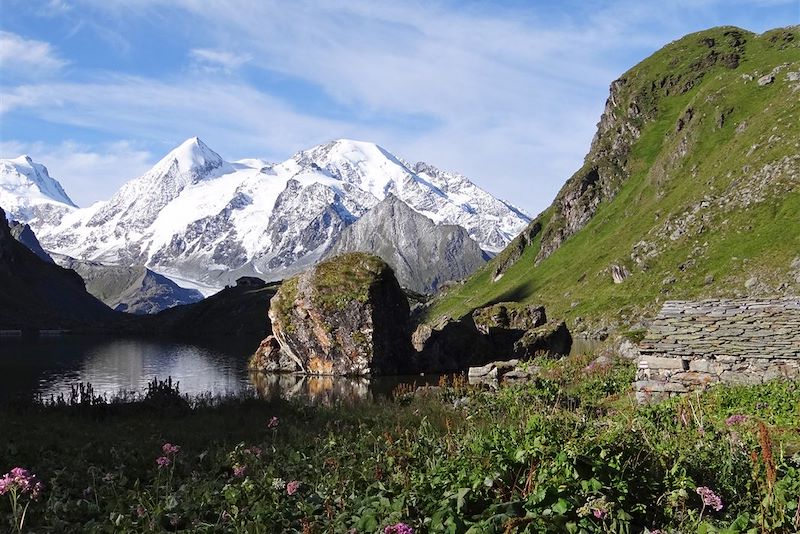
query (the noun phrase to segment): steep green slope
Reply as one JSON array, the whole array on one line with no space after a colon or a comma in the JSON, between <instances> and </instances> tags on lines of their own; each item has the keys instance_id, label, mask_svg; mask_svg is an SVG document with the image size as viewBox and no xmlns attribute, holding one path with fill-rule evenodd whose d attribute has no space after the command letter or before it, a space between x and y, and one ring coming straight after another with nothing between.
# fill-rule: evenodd
<instances>
[{"instance_id":1,"label":"steep green slope","mask_svg":"<svg viewBox=\"0 0 800 534\"><path fill-rule=\"evenodd\" d=\"M553 203L507 249L465 283L440 296L424 317L432 321L444 315L458 317L489 302L514 301L545 304L549 315L566 317L572 329L593 329L603 325L631 325L654 312L665 299L747 294L774 295L800 293L800 28L779 29L758 35L727 26L689 35L661 49L614 82L592 146L582 168L569 179ZM611 268L631 275L615 284Z\"/></svg>"}]
</instances>

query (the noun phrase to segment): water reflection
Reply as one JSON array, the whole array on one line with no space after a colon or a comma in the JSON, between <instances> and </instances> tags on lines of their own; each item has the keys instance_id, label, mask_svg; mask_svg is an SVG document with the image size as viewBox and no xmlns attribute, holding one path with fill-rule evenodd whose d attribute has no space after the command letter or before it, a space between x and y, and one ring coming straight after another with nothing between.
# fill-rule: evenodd
<instances>
[{"instance_id":1,"label":"water reflection","mask_svg":"<svg viewBox=\"0 0 800 534\"><path fill-rule=\"evenodd\" d=\"M180 383L180 392L192 395L204 393L221 394L236 394L251 388L246 371L246 363L251 347L237 347L235 343L226 350L170 341L142 339L110 339L66 336L59 338L30 338L0 339L0 399L40 394L46 397L69 393L71 386L81 382L92 384L96 394L113 395L122 392L143 392L154 377L165 379L169 376Z\"/></svg>"},{"instance_id":2,"label":"water reflection","mask_svg":"<svg viewBox=\"0 0 800 534\"><path fill-rule=\"evenodd\" d=\"M0 400L18 397L69 395L71 387L80 383L92 383L95 394L112 396L121 393L143 393L154 377L165 379L169 376L180 385L180 392L194 396L202 394L225 395L253 392L265 399L286 399L314 405L366 402L388 397L402 383L407 391L419 386L438 383L439 375L368 378L358 378L323 376L269 375L247 371L247 361L258 342L226 340L224 347L211 347L159 339L124 339L66 336L56 338L0 338Z\"/></svg>"},{"instance_id":3,"label":"water reflection","mask_svg":"<svg viewBox=\"0 0 800 534\"><path fill-rule=\"evenodd\" d=\"M339 402L347 404L364 401L373 400L369 379L361 378L322 376L308 376L288 374L266 374L255 372L250 372L250 380L254 384L259 397L266 399L298 400L304 403L315 405L329 405Z\"/></svg>"}]
</instances>

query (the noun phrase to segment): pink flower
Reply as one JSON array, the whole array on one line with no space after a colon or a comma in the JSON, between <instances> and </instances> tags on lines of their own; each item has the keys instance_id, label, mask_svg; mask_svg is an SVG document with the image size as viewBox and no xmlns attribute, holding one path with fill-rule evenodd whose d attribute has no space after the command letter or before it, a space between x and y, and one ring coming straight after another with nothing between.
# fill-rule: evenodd
<instances>
[{"instance_id":1,"label":"pink flower","mask_svg":"<svg viewBox=\"0 0 800 534\"><path fill-rule=\"evenodd\" d=\"M233 468L233 473L235 478L241 478L245 476L247 472L247 466L243 465L235 465Z\"/></svg>"},{"instance_id":2,"label":"pink flower","mask_svg":"<svg viewBox=\"0 0 800 534\"><path fill-rule=\"evenodd\" d=\"M414 529L405 523L400 522L393 525L388 526L384 528L384 534L414 534Z\"/></svg>"},{"instance_id":3,"label":"pink flower","mask_svg":"<svg viewBox=\"0 0 800 534\"><path fill-rule=\"evenodd\" d=\"M298 491L300 486L300 482L296 480L295 480L288 482L286 486L286 491L289 496L293 495Z\"/></svg>"},{"instance_id":4,"label":"pink flower","mask_svg":"<svg viewBox=\"0 0 800 534\"><path fill-rule=\"evenodd\" d=\"M164 443L162 447L162 450L165 455L175 455L180 452L180 448L179 446L168 443Z\"/></svg>"},{"instance_id":5,"label":"pink flower","mask_svg":"<svg viewBox=\"0 0 800 534\"><path fill-rule=\"evenodd\" d=\"M245 452L246 452L253 455L257 457L260 457L262 453L262 449L261 448L256 446L253 446L246 449L245 448Z\"/></svg>"},{"instance_id":6,"label":"pink flower","mask_svg":"<svg viewBox=\"0 0 800 534\"><path fill-rule=\"evenodd\" d=\"M9 492L19 492L19 494L30 494L31 498L36 499L43 490L43 484L38 480L36 476L25 469L20 467L15 467L8 473L6 473L0 481L0 496Z\"/></svg>"},{"instance_id":7,"label":"pink flower","mask_svg":"<svg viewBox=\"0 0 800 534\"><path fill-rule=\"evenodd\" d=\"M171 459L165 456L161 456L156 459L156 463L158 464L158 468L161 469L167 467L171 464Z\"/></svg>"},{"instance_id":8,"label":"pink flower","mask_svg":"<svg viewBox=\"0 0 800 534\"><path fill-rule=\"evenodd\" d=\"M708 487L702 486L696 488L696 492L701 498L703 502L704 507L708 506L716 511L720 511L723 507L721 497Z\"/></svg>"},{"instance_id":9,"label":"pink flower","mask_svg":"<svg viewBox=\"0 0 800 534\"><path fill-rule=\"evenodd\" d=\"M604 510L600 509L593 509L592 512L595 518L599 519L603 519L607 514L608 513Z\"/></svg>"},{"instance_id":10,"label":"pink flower","mask_svg":"<svg viewBox=\"0 0 800 534\"><path fill-rule=\"evenodd\" d=\"M272 429L277 427L279 423L279 420L277 416L273 416L269 421L266 427Z\"/></svg>"},{"instance_id":11,"label":"pink flower","mask_svg":"<svg viewBox=\"0 0 800 534\"><path fill-rule=\"evenodd\" d=\"M135 511L136 511L137 517L141 518L145 516L146 514L146 510L144 506L140 504L141 505L138 505Z\"/></svg>"},{"instance_id":12,"label":"pink flower","mask_svg":"<svg viewBox=\"0 0 800 534\"><path fill-rule=\"evenodd\" d=\"M732 426L743 422L747 420L747 416L739 414L738 414L728 417L725 422L727 426Z\"/></svg>"}]
</instances>

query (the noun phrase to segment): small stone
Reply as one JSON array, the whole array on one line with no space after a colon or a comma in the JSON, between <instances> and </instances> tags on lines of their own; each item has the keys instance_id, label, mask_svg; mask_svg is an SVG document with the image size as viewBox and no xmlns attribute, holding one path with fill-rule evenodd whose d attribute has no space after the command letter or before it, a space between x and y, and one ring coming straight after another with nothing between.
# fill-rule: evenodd
<instances>
[{"instance_id":1,"label":"small stone","mask_svg":"<svg viewBox=\"0 0 800 534\"><path fill-rule=\"evenodd\" d=\"M770 73L761 77L757 80L757 84L760 86L765 86L770 84L774 82L775 77L774 75Z\"/></svg>"}]
</instances>

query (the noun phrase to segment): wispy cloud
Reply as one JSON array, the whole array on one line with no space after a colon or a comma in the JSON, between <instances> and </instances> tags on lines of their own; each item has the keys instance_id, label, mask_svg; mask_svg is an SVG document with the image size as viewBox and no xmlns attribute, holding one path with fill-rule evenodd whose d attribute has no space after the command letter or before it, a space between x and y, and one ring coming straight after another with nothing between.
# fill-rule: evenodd
<instances>
[{"instance_id":1,"label":"wispy cloud","mask_svg":"<svg viewBox=\"0 0 800 534\"><path fill-rule=\"evenodd\" d=\"M27 39L14 33L6 31L0 31L0 66L5 76L21 78L34 78L55 73L67 64L66 60L62 59L49 43L31 39Z\"/></svg>"},{"instance_id":2,"label":"wispy cloud","mask_svg":"<svg viewBox=\"0 0 800 534\"><path fill-rule=\"evenodd\" d=\"M244 54L235 54L227 51L199 48L190 50L189 55L197 67L207 72L223 71L228 73L234 71L252 59L250 55Z\"/></svg>"},{"instance_id":3,"label":"wispy cloud","mask_svg":"<svg viewBox=\"0 0 800 534\"><path fill-rule=\"evenodd\" d=\"M719 24L737 24L752 28L749 19L775 6L791 6L792 0L662 0L657 8L637 0L493 2L341 0L337 2L260 0L209 2L194 0L75 0L72 16L79 10L81 23L103 27L111 35L124 35L131 43L130 56L121 53L124 64L137 54L137 36L179 38L183 44L168 57L181 64L161 64L148 56L145 70L86 71L57 81L6 84L0 103L0 113L103 133L113 138L140 139L154 152L171 147L190 135L199 135L228 159L254 155L279 160L299 149L336 137L355 137L377 142L406 159L421 159L466 174L491 191L535 212L547 205L568 175L579 167L595 129L611 80L666 43L692 31ZM759 24L779 25L785 9L774 9Z\"/></svg>"}]
</instances>

